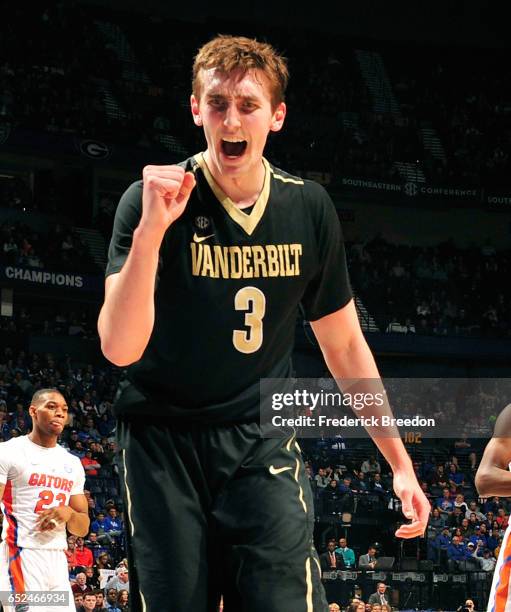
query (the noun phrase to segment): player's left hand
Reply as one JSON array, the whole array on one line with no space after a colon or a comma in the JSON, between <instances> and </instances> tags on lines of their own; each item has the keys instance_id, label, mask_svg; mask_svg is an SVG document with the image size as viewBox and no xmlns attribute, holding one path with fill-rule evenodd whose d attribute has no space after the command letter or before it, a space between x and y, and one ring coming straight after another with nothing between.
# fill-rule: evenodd
<instances>
[{"instance_id":1,"label":"player's left hand","mask_svg":"<svg viewBox=\"0 0 511 612\"><path fill-rule=\"evenodd\" d=\"M49 531L57 528L62 524L66 524L74 512L69 506L56 506L43 511L38 516L36 526L37 530L42 531Z\"/></svg>"},{"instance_id":2,"label":"player's left hand","mask_svg":"<svg viewBox=\"0 0 511 612\"><path fill-rule=\"evenodd\" d=\"M395 532L395 536L408 539L423 535L427 526L431 509L430 504L419 485L413 469L411 468L404 470L398 470L394 472L393 488L396 494L400 499L402 503L402 511L405 517L412 522L403 525Z\"/></svg>"}]
</instances>

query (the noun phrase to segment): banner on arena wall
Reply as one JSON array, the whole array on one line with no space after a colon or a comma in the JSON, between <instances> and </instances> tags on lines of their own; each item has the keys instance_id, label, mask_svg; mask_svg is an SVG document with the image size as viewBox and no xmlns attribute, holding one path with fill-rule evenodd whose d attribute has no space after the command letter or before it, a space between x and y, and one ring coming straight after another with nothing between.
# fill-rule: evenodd
<instances>
[{"instance_id":1,"label":"banner on arena wall","mask_svg":"<svg viewBox=\"0 0 511 612\"><path fill-rule=\"evenodd\" d=\"M21 284L35 286L55 288L70 290L76 290L84 292L101 292L103 289L103 278L100 276L86 275L67 272L60 272L37 268L15 265L6 265L0 264L0 281L3 284Z\"/></svg>"},{"instance_id":2,"label":"banner on arena wall","mask_svg":"<svg viewBox=\"0 0 511 612\"><path fill-rule=\"evenodd\" d=\"M349 189L357 191L371 192L377 194L399 195L409 200L420 199L446 199L453 200L477 202L481 201L481 190L473 188L458 187L436 186L414 181L409 181L402 183L393 183L369 179L346 177L341 177L337 183L344 189Z\"/></svg>"},{"instance_id":3,"label":"banner on arena wall","mask_svg":"<svg viewBox=\"0 0 511 612\"><path fill-rule=\"evenodd\" d=\"M484 200L488 208L493 211L502 211L509 212L511 209L511 195L510 191L505 193L497 194L485 194Z\"/></svg>"}]
</instances>

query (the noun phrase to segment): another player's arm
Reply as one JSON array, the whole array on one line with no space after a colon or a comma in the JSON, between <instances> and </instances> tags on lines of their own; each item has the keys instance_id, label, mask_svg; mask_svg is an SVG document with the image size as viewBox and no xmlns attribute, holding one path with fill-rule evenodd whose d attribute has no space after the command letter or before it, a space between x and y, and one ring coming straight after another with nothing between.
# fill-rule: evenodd
<instances>
[{"instance_id":1,"label":"another player's arm","mask_svg":"<svg viewBox=\"0 0 511 612\"><path fill-rule=\"evenodd\" d=\"M88 504L87 499L83 493L70 496L69 505L52 507L40 513L37 520L37 528L41 531L48 531L56 528L59 523L65 523L68 531L78 536L86 536L89 530L90 520L88 513Z\"/></svg>"},{"instance_id":2,"label":"another player's arm","mask_svg":"<svg viewBox=\"0 0 511 612\"><path fill-rule=\"evenodd\" d=\"M103 354L113 363L119 366L128 365L140 359L148 343L154 324L154 294L159 251L164 235L168 228L183 212L195 183L194 175L179 166L146 166L143 172L142 214L138 227L134 230L132 243L130 252L121 271L107 277L105 284L105 299L98 319L98 328Z\"/></svg>"},{"instance_id":3,"label":"another player's arm","mask_svg":"<svg viewBox=\"0 0 511 612\"><path fill-rule=\"evenodd\" d=\"M362 385L373 384L381 389L380 376L373 357L361 330L353 299L345 307L310 323L320 346L327 365L333 377L342 380L360 380ZM394 475L393 485L396 495L401 499L403 514L413 522L401 526L395 534L400 537L411 538L424 534L429 517L430 505L419 485L410 458L397 431L393 432L386 431L386 437L373 435L377 432L367 428L375 443L390 465ZM392 413L386 403L383 407L373 406L363 414L379 416Z\"/></svg>"},{"instance_id":4,"label":"another player's arm","mask_svg":"<svg viewBox=\"0 0 511 612\"><path fill-rule=\"evenodd\" d=\"M5 486L5 484L4 483L0 483L0 503L3 499L3 497Z\"/></svg>"},{"instance_id":5,"label":"another player's arm","mask_svg":"<svg viewBox=\"0 0 511 612\"><path fill-rule=\"evenodd\" d=\"M507 467L511 461L511 403L502 411L496 421L493 438L488 442L475 477L475 484L478 492L482 497L499 496L507 497L511 496L511 473Z\"/></svg>"}]
</instances>

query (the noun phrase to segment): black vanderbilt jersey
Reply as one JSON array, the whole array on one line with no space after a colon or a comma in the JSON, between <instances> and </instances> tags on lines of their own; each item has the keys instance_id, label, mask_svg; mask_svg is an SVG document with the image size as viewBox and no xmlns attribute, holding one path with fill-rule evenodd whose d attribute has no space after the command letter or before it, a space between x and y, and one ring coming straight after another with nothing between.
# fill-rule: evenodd
<instances>
[{"instance_id":1,"label":"black vanderbilt jersey","mask_svg":"<svg viewBox=\"0 0 511 612\"><path fill-rule=\"evenodd\" d=\"M167 230L161 246L157 276L154 329L142 358L129 367L128 378L142 392L161 399L163 413L204 419L228 421L258 417L259 379L287 377L290 373L290 363L298 305L302 303L308 320L316 320L341 308L351 299L343 241L336 211L326 191L318 184L289 175L263 160L266 171L263 190L249 215L238 208L213 180L202 154L198 154L182 163L186 170L195 172L196 184L183 215ZM129 253L133 232L140 220L142 207L142 180L131 185L121 198L116 214L106 275L119 272Z\"/></svg>"}]
</instances>

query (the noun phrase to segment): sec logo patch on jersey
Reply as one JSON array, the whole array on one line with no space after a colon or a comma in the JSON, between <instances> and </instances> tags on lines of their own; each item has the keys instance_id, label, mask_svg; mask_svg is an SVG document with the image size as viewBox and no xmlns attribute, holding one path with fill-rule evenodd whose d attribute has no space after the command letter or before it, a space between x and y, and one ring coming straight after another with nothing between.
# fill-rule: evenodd
<instances>
[{"instance_id":1,"label":"sec logo patch on jersey","mask_svg":"<svg viewBox=\"0 0 511 612\"><path fill-rule=\"evenodd\" d=\"M200 215L196 217L194 222L197 229L202 230L208 229L211 225L211 221L208 217Z\"/></svg>"}]
</instances>

